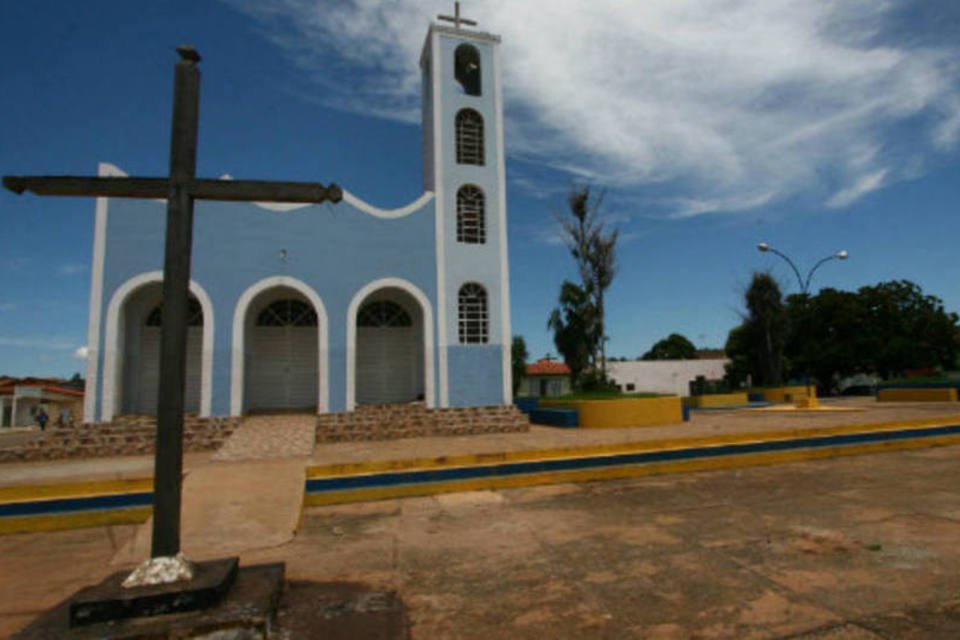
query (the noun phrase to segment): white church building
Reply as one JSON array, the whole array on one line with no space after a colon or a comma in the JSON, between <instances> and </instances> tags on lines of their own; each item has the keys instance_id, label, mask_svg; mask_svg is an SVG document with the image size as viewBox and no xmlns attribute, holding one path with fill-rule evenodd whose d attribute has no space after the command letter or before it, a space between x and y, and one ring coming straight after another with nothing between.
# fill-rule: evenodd
<instances>
[{"instance_id":1,"label":"white church building","mask_svg":"<svg viewBox=\"0 0 960 640\"><path fill-rule=\"evenodd\" d=\"M421 54L424 192L416 201L397 209L380 209L345 190L340 204L294 205L198 201L195 208L186 390L187 411L205 416L277 411L347 412L358 405L423 401L429 408L510 404L510 326L502 104L498 35L431 24ZM165 202L99 198L96 205L84 421L107 421L120 414L150 414L156 412L159 362L159 336L163 320L161 292L165 214ZM100 175L124 175L119 167L103 163Z\"/></svg>"}]
</instances>

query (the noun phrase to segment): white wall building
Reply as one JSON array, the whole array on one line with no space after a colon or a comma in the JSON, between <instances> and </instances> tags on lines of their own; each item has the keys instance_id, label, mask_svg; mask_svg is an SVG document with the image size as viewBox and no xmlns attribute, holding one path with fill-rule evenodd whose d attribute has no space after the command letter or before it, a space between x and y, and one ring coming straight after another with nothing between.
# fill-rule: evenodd
<instances>
[{"instance_id":1,"label":"white wall building","mask_svg":"<svg viewBox=\"0 0 960 640\"><path fill-rule=\"evenodd\" d=\"M666 393L684 396L689 395L689 382L694 380L700 375L709 380L722 379L725 372L725 365L730 359L718 359L668 360L660 360L616 362L607 362L607 374L626 392L645 392Z\"/></svg>"}]
</instances>

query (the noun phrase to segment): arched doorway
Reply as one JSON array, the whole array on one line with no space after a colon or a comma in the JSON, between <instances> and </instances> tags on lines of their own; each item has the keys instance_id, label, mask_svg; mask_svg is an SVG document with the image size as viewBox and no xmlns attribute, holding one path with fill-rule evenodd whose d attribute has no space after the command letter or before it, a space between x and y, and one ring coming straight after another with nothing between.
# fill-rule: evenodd
<instances>
[{"instance_id":1,"label":"arched doorway","mask_svg":"<svg viewBox=\"0 0 960 640\"><path fill-rule=\"evenodd\" d=\"M426 388L424 366L424 315L419 302L403 289L388 287L371 292L360 304L356 314L355 400L357 404L377 404L410 402L425 399Z\"/></svg>"},{"instance_id":2,"label":"arched doorway","mask_svg":"<svg viewBox=\"0 0 960 640\"><path fill-rule=\"evenodd\" d=\"M244 403L246 411L316 411L318 406L319 372L318 368L319 322L317 311L304 295L292 287L278 286L259 293L251 302L247 310L245 322L244 373Z\"/></svg>"},{"instance_id":3,"label":"arched doorway","mask_svg":"<svg viewBox=\"0 0 960 640\"><path fill-rule=\"evenodd\" d=\"M142 286L129 295L122 308L122 367L120 413L156 415L158 400L160 353L160 339L163 323L162 282L152 282ZM198 414L201 403L203 336L204 314L198 299L191 293L188 303L187 359L184 394L184 411Z\"/></svg>"}]
</instances>

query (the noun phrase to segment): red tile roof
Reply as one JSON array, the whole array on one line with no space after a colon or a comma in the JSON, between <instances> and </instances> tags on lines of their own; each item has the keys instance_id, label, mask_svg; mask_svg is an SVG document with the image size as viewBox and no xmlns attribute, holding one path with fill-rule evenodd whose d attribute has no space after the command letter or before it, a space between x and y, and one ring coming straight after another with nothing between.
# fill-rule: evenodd
<instances>
[{"instance_id":1,"label":"red tile roof","mask_svg":"<svg viewBox=\"0 0 960 640\"><path fill-rule=\"evenodd\" d=\"M571 373L569 368L564 362L553 360L542 359L534 363L526 365L526 373L528 376L533 375L568 375Z\"/></svg>"},{"instance_id":2,"label":"red tile roof","mask_svg":"<svg viewBox=\"0 0 960 640\"><path fill-rule=\"evenodd\" d=\"M38 378L31 377L19 379L8 379L0 383L0 395L13 395L16 386L27 386L38 387L44 391L77 397L84 397L84 391L66 385L65 381L54 378Z\"/></svg>"}]
</instances>

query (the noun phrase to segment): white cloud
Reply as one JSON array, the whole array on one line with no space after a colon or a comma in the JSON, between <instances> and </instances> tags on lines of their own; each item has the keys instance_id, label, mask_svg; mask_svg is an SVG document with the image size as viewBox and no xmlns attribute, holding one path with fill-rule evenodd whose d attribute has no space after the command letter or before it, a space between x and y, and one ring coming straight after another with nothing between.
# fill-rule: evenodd
<instances>
[{"instance_id":1,"label":"white cloud","mask_svg":"<svg viewBox=\"0 0 960 640\"><path fill-rule=\"evenodd\" d=\"M832 196L825 204L831 208L841 208L846 206L857 200L865 195L882 187L888 170L881 170L862 177L855 183L849 187L841 190Z\"/></svg>"},{"instance_id":2,"label":"white cloud","mask_svg":"<svg viewBox=\"0 0 960 640\"><path fill-rule=\"evenodd\" d=\"M902 3L877 0L805 2L798 0L646 0L640 4L605 0L532 1L474 0L467 9L483 28L502 35L509 151L514 155L627 191L656 184L675 205L671 215L684 216L757 207L791 195L837 189L830 206L844 206L871 189L910 177L900 171L901 158L954 150L960 138L960 47L954 41L911 43L900 40L887 28ZM285 50L297 65L323 88L315 96L331 106L417 123L420 104L418 60L427 20L450 9L447 0L325 3L318 0L226 0L257 19L267 37ZM912 128L908 136L896 130L905 124Z\"/></svg>"},{"instance_id":3,"label":"white cloud","mask_svg":"<svg viewBox=\"0 0 960 640\"><path fill-rule=\"evenodd\" d=\"M82 346L77 348L74 352L73 357L76 359L85 361L88 357L88 346Z\"/></svg>"},{"instance_id":4,"label":"white cloud","mask_svg":"<svg viewBox=\"0 0 960 640\"><path fill-rule=\"evenodd\" d=\"M63 338L51 337L52 338L40 337L34 337L0 336L0 346L4 346L18 348L37 349L56 350L71 350L75 348L75 343L69 341Z\"/></svg>"},{"instance_id":5,"label":"white cloud","mask_svg":"<svg viewBox=\"0 0 960 640\"><path fill-rule=\"evenodd\" d=\"M60 266L58 271L62 275L72 275L86 271L87 266L85 264L73 263L68 263Z\"/></svg>"}]
</instances>

